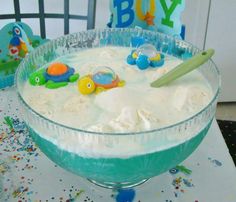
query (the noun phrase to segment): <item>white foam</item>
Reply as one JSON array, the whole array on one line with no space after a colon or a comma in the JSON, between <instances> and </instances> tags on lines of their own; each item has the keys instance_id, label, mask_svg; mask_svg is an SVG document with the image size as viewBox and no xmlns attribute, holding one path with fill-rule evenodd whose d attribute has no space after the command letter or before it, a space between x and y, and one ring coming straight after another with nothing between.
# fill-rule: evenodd
<instances>
[{"instance_id":1,"label":"white foam","mask_svg":"<svg viewBox=\"0 0 236 202\"><path fill-rule=\"evenodd\" d=\"M127 48L107 47L86 50L57 59L73 67L83 76L90 73L95 68L99 66L109 66L118 74L120 78L126 81L125 87L111 89L96 95L85 96L80 94L77 88L77 83L70 83L67 87L51 90L47 89L42 86L38 87L32 86L28 83L25 85L23 96L26 101L32 108L46 117L56 122L75 128L97 132L133 132L151 130L170 125L185 119L195 114L208 104L212 96L212 92L207 82L199 72L195 71L178 80L167 86L158 89L150 87L150 83L180 63L182 62L175 58L166 56L165 66L157 69L152 68L142 71L136 67L126 64L126 58L132 49ZM43 137L57 145L63 149L85 156L99 157L103 156L127 157L139 154L143 154L172 146L193 136L192 132L187 131L182 135L169 134L164 137L160 136L154 138L153 135L125 136L111 136L88 134L77 135L60 132L46 130L39 126L32 126ZM200 129L196 128L191 131L196 131Z\"/></svg>"}]
</instances>

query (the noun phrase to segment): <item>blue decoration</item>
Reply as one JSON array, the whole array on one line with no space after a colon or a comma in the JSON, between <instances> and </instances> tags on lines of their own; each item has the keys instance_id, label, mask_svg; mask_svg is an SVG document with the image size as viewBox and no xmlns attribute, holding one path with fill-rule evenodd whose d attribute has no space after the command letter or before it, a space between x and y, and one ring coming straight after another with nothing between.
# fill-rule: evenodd
<instances>
[{"instance_id":1,"label":"blue decoration","mask_svg":"<svg viewBox=\"0 0 236 202\"><path fill-rule=\"evenodd\" d=\"M181 26L181 31L180 35L183 41L185 38L186 26L184 25Z\"/></svg>"},{"instance_id":2,"label":"blue decoration","mask_svg":"<svg viewBox=\"0 0 236 202\"><path fill-rule=\"evenodd\" d=\"M182 25L180 18L181 18L181 14L184 9L185 5L185 0L148 0L150 1L144 0L110 0L110 9L112 17L108 23L109 27L123 28L124 27L133 27L133 28L137 26L145 29L163 32L163 33L171 35L176 35L184 37L185 29Z\"/></svg>"},{"instance_id":3,"label":"blue decoration","mask_svg":"<svg viewBox=\"0 0 236 202\"><path fill-rule=\"evenodd\" d=\"M10 40L10 45L15 46L21 45L20 44L20 38L15 36Z\"/></svg>"},{"instance_id":4,"label":"blue decoration","mask_svg":"<svg viewBox=\"0 0 236 202\"><path fill-rule=\"evenodd\" d=\"M117 21L115 27L127 27L131 25L134 20L134 11L132 9L134 2L133 0L114 0L113 3L114 8L116 8L117 14ZM123 16L126 16L125 20L123 20ZM124 4L125 6L125 7L123 6Z\"/></svg>"},{"instance_id":5,"label":"blue decoration","mask_svg":"<svg viewBox=\"0 0 236 202\"><path fill-rule=\"evenodd\" d=\"M135 50L132 50L130 54L131 55L128 55L126 60L128 64L133 65L135 65L135 63L140 70L144 70L148 68L149 66L155 68L163 66L165 57L164 56L163 54L159 53L153 45L149 44L144 44L140 46Z\"/></svg>"},{"instance_id":6,"label":"blue decoration","mask_svg":"<svg viewBox=\"0 0 236 202\"><path fill-rule=\"evenodd\" d=\"M110 19L108 23L107 22L107 27L110 28L112 27L113 18L113 14L111 14L110 17Z\"/></svg>"},{"instance_id":7,"label":"blue decoration","mask_svg":"<svg viewBox=\"0 0 236 202\"><path fill-rule=\"evenodd\" d=\"M116 202L133 202L133 201L135 197L135 193L134 189L122 189L118 190L118 195L116 197Z\"/></svg>"}]
</instances>

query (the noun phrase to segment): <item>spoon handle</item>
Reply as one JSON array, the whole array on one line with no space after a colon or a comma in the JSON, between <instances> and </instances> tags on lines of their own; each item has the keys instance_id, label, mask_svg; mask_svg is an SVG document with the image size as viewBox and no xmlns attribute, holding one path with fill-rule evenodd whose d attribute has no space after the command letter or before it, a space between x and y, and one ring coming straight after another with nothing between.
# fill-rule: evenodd
<instances>
[{"instance_id":1,"label":"spoon handle","mask_svg":"<svg viewBox=\"0 0 236 202\"><path fill-rule=\"evenodd\" d=\"M214 52L214 50L213 49L209 49L207 50L195 55L191 58L185 61L158 79L151 83L151 86L157 88L167 84L186 74L199 67L207 61L213 56Z\"/></svg>"}]
</instances>

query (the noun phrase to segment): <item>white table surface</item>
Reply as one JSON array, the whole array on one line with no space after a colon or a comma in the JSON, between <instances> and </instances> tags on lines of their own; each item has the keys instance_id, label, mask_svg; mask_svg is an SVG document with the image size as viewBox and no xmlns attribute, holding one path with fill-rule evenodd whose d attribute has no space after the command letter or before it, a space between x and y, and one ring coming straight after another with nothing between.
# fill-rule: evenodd
<instances>
[{"instance_id":1,"label":"white table surface","mask_svg":"<svg viewBox=\"0 0 236 202\"><path fill-rule=\"evenodd\" d=\"M173 174L167 172L150 180L144 184L127 191L132 194L130 195L125 191L111 190L104 189L91 184L86 180L64 170L57 166L44 155L32 142L27 131L21 123L22 121L21 116L18 110L18 105L14 88L9 88L4 91L0 90L0 202L8 201L12 202L29 201L37 202L42 201L53 201L57 202L62 201L73 202L71 201L90 202L176 202L236 202L236 169L223 138L216 121L213 122L208 134L196 151L186 160L180 164L191 170L192 174L187 174L180 172ZM3 123L6 116L8 116L14 119L19 118L20 124L15 126L15 131L10 131L9 126ZM135 194L134 199L131 195Z\"/></svg>"}]
</instances>

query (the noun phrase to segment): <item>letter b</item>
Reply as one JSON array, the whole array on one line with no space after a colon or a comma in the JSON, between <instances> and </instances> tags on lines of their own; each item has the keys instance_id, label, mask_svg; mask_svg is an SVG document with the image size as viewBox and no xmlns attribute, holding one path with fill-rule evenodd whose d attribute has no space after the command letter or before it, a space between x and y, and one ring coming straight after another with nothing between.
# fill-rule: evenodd
<instances>
[{"instance_id":1,"label":"letter b","mask_svg":"<svg viewBox=\"0 0 236 202\"><path fill-rule=\"evenodd\" d=\"M126 27L130 25L131 25L134 20L134 12L132 8L134 3L133 0L114 0L113 3L114 7L117 7L117 22L116 27ZM125 2L129 5L127 7L123 9L122 6L123 2L124 4ZM123 22L123 16L126 16L125 20Z\"/></svg>"}]
</instances>

